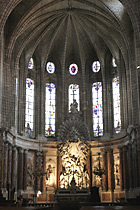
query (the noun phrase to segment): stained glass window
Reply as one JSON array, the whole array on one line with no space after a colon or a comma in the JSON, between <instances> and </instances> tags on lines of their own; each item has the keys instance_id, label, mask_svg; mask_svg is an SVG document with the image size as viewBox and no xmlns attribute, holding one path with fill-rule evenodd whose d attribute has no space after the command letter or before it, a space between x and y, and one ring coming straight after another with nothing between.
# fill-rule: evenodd
<instances>
[{"instance_id":1,"label":"stained glass window","mask_svg":"<svg viewBox=\"0 0 140 210\"><path fill-rule=\"evenodd\" d=\"M121 123L120 108L120 98L119 83L119 77L115 77L114 79L113 77L112 87L113 85L113 101L114 117L114 128L116 133L119 133L121 129Z\"/></svg>"},{"instance_id":2,"label":"stained glass window","mask_svg":"<svg viewBox=\"0 0 140 210\"><path fill-rule=\"evenodd\" d=\"M34 81L32 79L28 78L26 80L26 107L25 122L25 129L26 133L29 133L27 134L32 135L33 127L33 122L34 106Z\"/></svg>"},{"instance_id":3,"label":"stained glass window","mask_svg":"<svg viewBox=\"0 0 140 210\"><path fill-rule=\"evenodd\" d=\"M98 61L94 61L92 65L92 70L95 74L96 73L100 71L100 62Z\"/></svg>"},{"instance_id":4,"label":"stained glass window","mask_svg":"<svg viewBox=\"0 0 140 210\"><path fill-rule=\"evenodd\" d=\"M78 72L78 66L75 64L71 64L69 67L69 71L71 75L76 75Z\"/></svg>"},{"instance_id":5,"label":"stained glass window","mask_svg":"<svg viewBox=\"0 0 140 210\"><path fill-rule=\"evenodd\" d=\"M94 136L102 136L103 134L103 119L102 102L102 83L100 82L95 82L97 83L93 83L92 88L92 94L93 110L93 132Z\"/></svg>"},{"instance_id":6,"label":"stained glass window","mask_svg":"<svg viewBox=\"0 0 140 210\"><path fill-rule=\"evenodd\" d=\"M115 58L113 56L112 61L112 65L113 67L117 67Z\"/></svg>"},{"instance_id":7,"label":"stained glass window","mask_svg":"<svg viewBox=\"0 0 140 210\"><path fill-rule=\"evenodd\" d=\"M80 110L79 97L79 85L75 84L71 84L70 86L69 84L69 110L70 112L71 104L72 104L75 99L78 104L77 110L79 111Z\"/></svg>"},{"instance_id":8,"label":"stained glass window","mask_svg":"<svg viewBox=\"0 0 140 210\"><path fill-rule=\"evenodd\" d=\"M30 58L28 66L28 69L33 69L34 63L33 65L33 60L34 59Z\"/></svg>"},{"instance_id":9,"label":"stained glass window","mask_svg":"<svg viewBox=\"0 0 140 210\"><path fill-rule=\"evenodd\" d=\"M46 66L46 69L49 74L53 74L55 71L55 67L54 63L50 62L48 62Z\"/></svg>"},{"instance_id":10,"label":"stained glass window","mask_svg":"<svg viewBox=\"0 0 140 210\"><path fill-rule=\"evenodd\" d=\"M56 89L55 84L51 83L46 83L46 90L45 107L45 135L46 137L50 137L55 136L55 105Z\"/></svg>"}]
</instances>

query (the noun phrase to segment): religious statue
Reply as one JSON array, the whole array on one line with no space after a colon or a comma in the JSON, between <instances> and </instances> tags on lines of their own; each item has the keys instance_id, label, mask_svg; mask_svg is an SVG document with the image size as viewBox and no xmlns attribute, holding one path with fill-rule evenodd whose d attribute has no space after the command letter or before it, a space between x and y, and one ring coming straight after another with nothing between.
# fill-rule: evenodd
<instances>
[{"instance_id":1,"label":"religious statue","mask_svg":"<svg viewBox=\"0 0 140 210\"><path fill-rule=\"evenodd\" d=\"M73 101L74 102L70 104L70 111L75 113L78 112L78 104L75 98Z\"/></svg>"}]
</instances>

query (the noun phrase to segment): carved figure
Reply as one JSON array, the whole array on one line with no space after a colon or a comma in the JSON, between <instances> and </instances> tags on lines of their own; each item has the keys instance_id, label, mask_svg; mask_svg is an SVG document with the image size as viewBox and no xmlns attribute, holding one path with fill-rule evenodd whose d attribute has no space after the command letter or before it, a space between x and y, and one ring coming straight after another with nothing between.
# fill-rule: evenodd
<instances>
[{"instance_id":1,"label":"carved figure","mask_svg":"<svg viewBox=\"0 0 140 210\"><path fill-rule=\"evenodd\" d=\"M71 103L70 107L70 111L75 113L78 112L78 104L76 100L74 98L73 103Z\"/></svg>"},{"instance_id":2,"label":"carved figure","mask_svg":"<svg viewBox=\"0 0 140 210\"><path fill-rule=\"evenodd\" d=\"M53 162L52 164L52 160L49 160L51 161L47 164L46 175L46 185L49 186L54 186L55 184L55 180L54 182L55 178L55 168Z\"/></svg>"},{"instance_id":3,"label":"carved figure","mask_svg":"<svg viewBox=\"0 0 140 210\"><path fill-rule=\"evenodd\" d=\"M59 149L62 159L62 171L60 177L60 187L63 188L67 188L69 187L72 180L74 177L76 184L76 186L80 188L87 188L89 185L89 175L86 167L89 148L89 147L86 143L82 142L78 137L78 141L76 142L72 142L68 140L67 141L64 145L61 145Z\"/></svg>"}]
</instances>

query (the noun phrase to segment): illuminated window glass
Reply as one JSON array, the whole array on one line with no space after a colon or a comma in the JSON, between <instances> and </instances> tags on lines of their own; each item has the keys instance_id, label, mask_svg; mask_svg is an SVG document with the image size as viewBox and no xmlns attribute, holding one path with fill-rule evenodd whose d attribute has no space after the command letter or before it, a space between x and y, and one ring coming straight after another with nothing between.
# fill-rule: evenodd
<instances>
[{"instance_id":1,"label":"illuminated window glass","mask_svg":"<svg viewBox=\"0 0 140 210\"><path fill-rule=\"evenodd\" d=\"M113 67L117 67L115 58L113 56L112 61L112 65Z\"/></svg>"},{"instance_id":2,"label":"illuminated window glass","mask_svg":"<svg viewBox=\"0 0 140 210\"><path fill-rule=\"evenodd\" d=\"M113 77L112 87L113 85L113 101L114 117L114 128L116 133L119 133L121 129L121 124L120 109L120 98L119 83L119 77L115 77L114 79Z\"/></svg>"},{"instance_id":3,"label":"illuminated window glass","mask_svg":"<svg viewBox=\"0 0 140 210\"><path fill-rule=\"evenodd\" d=\"M55 136L55 105L56 89L55 84L51 83L46 83L46 90L45 107L45 135L46 137L50 137Z\"/></svg>"},{"instance_id":4,"label":"illuminated window glass","mask_svg":"<svg viewBox=\"0 0 140 210\"><path fill-rule=\"evenodd\" d=\"M34 106L34 81L32 79L28 78L26 80L26 107L25 122L25 129L26 133L29 133L27 134L32 135L33 127L33 122Z\"/></svg>"},{"instance_id":5,"label":"illuminated window glass","mask_svg":"<svg viewBox=\"0 0 140 210\"><path fill-rule=\"evenodd\" d=\"M28 66L28 69L33 69L34 63L33 65L33 60L34 59L30 58Z\"/></svg>"},{"instance_id":6,"label":"illuminated window glass","mask_svg":"<svg viewBox=\"0 0 140 210\"><path fill-rule=\"evenodd\" d=\"M71 104L72 104L75 99L78 104L77 110L79 111L80 110L79 97L79 85L75 84L71 84L70 86L69 84L69 112L70 110Z\"/></svg>"},{"instance_id":7,"label":"illuminated window glass","mask_svg":"<svg viewBox=\"0 0 140 210\"><path fill-rule=\"evenodd\" d=\"M46 66L46 69L49 74L53 74L55 71L55 66L52 62L48 62Z\"/></svg>"},{"instance_id":8,"label":"illuminated window glass","mask_svg":"<svg viewBox=\"0 0 140 210\"><path fill-rule=\"evenodd\" d=\"M78 66L75 64L71 64L69 67L69 71L71 75L76 75L78 72Z\"/></svg>"},{"instance_id":9,"label":"illuminated window glass","mask_svg":"<svg viewBox=\"0 0 140 210\"><path fill-rule=\"evenodd\" d=\"M92 70L95 74L96 73L100 71L100 62L98 61L94 61L92 65Z\"/></svg>"},{"instance_id":10,"label":"illuminated window glass","mask_svg":"<svg viewBox=\"0 0 140 210\"><path fill-rule=\"evenodd\" d=\"M97 83L93 83L92 88L92 94L93 110L93 132L94 136L102 136L103 134L103 119L102 102L102 83L100 82L95 82Z\"/></svg>"}]
</instances>

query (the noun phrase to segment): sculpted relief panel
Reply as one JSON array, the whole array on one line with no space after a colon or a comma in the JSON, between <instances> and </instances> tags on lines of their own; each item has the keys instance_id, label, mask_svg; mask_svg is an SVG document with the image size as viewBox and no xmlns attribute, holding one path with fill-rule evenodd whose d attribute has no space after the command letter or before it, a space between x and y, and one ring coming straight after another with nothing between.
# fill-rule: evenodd
<instances>
[{"instance_id":1,"label":"sculpted relief panel","mask_svg":"<svg viewBox=\"0 0 140 210\"><path fill-rule=\"evenodd\" d=\"M55 182L56 178L56 161L51 158L48 158L47 156L46 167L46 187L55 187L56 183L56 180Z\"/></svg>"},{"instance_id":2,"label":"sculpted relief panel","mask_svg":"<svg viewBox=\"0 0 140 210\"><path fill-rule=\"evenodd\" d=\"M68 140L67 140L65 144L60 145L59 152L61 157L62 165L62 170L60 174L60 188L67 189L71 184L72 180L76 181L75 182L75 185L80 189L89 187L89 172L87 168L87 161L89 150L89 146L79 139L78 138L77 142L72 142Z\"/></svg>"},{"instance_id":3,"label":"sculpted relief panel","mask_svg":"<svg viewBox=\"0 0 140 210\"><path fill-rule=\"evenodd\" d=\"M30 152L28 153L27 166L27 185L28 189L33 189L34 187L34 178L33 174L34 168L34 153Z\"/></svg>"}]
</instances>

